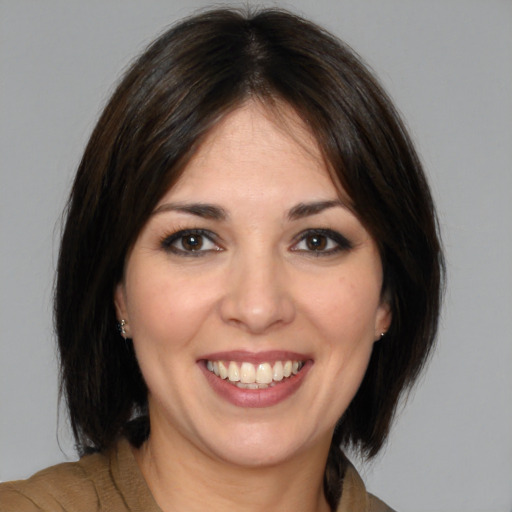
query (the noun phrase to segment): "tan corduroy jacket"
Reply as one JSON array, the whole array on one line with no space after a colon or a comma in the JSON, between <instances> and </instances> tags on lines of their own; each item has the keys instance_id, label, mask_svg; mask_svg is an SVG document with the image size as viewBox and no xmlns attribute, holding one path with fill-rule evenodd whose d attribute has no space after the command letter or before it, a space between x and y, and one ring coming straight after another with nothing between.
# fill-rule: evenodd
<instances>
[{"instance_id":1,"label":"tan corduroy jacket","mask_svg":"<svg viewBox=\"0 0 512 512\"><path fill-rule=\"evenodd\" d=\"M0 484L0 512L92 512L96 511L109 512L162 512L156 503L137 465L128 441L123 438L114 449L105 454L96 454L85 456L77 462L59 464L39 472L28 479ZM347 461L343 479L341 499L336 512L394 512L382 502L365 491L365 486L353 466Z\"/></svg>"}]
</instances>

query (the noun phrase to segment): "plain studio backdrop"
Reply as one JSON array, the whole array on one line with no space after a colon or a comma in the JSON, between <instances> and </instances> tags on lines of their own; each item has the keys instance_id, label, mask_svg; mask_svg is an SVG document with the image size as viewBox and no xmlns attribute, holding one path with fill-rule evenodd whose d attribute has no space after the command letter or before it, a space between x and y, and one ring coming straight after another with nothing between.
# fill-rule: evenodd
<instances>
[{"instance_id":1,"label":"plain studio backdrop","mask_svg":"<svg viewBox=\"0 0 512 512\"><path fill-rule=\"evenodd\" d=\"M439 210L448 266L448 287L437 350L428 368L396 422L387 447L374 463L366 465L356 460L369 489L397 509L410 512L510 512L512 508L512 2L508 0L303 0L294 2L259 3L289 8L323 25L349 43L377 73L406 119L428 172ZM178 19L208 4L199 0L124 1L0 0L0 206L1 210L0 277L0 480L23 478L48 465L76 458L64 411L57 403L57 372L51 299L61 214L82 150L100 111L122 70L153 38Z\"/></svg>"}]
</instances>

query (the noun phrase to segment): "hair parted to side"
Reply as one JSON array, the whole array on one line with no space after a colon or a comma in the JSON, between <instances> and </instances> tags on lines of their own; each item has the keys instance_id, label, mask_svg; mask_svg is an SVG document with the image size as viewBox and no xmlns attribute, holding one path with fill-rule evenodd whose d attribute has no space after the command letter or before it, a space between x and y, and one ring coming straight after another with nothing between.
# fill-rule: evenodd
<instances>
[{"instance_id":1,"label":"hair parted to side","mask_svg":"<svg viewBox=\"0 0 512 512\"><path fill-rule=\"evenodd\" d=\"M217 121L248 99L256 99L276 112L280 104L290 105L311 130L334 176L351 200L352 209L378 243L384 271L383 295L392 307L392 323L384 339L375 345L363 383L337 426L333 442L353 446L369 457L376 455L386 439L400 395L414 383L434 343L440 307L444 270L435 212L427 181L410 139L389 98L353 51L333 36L307 20L281 10L246 11L225 9L207 11L182 21L153 42L125 74L96 125L79 166L67 208L58 265L55 298L55 321L61 361L61 391L65 396L79 453L108 449L121 435L127 435L138 445L148 436L147 391L130 342L124 343L117 329L112 293L123 276L125 258L158 201L179 178L192 154Z\"/></svg>"}]
</instances>

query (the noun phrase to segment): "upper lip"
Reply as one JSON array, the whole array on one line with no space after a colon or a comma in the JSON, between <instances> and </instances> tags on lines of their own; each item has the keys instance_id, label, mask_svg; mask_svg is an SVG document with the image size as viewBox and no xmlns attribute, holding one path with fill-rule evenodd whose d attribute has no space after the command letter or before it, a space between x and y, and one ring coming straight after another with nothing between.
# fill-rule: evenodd
<instances>
[{"instance_id":1,"label":"upper lip","mask_svg":"<svg viewBox=\"0 0 512 512\"><path fill-rule=\"evenodd\" d=\"M234 351L225 351L212 353L202 356L197 360L224 361L249 362L249 363L256 364L267 362L268 363L273 363L277 361L284 361L288 360L297 361L305 361L312 358L308 355L291 351L277 350L257 352L254 352L242 350L236 350Z\"/></svg>"}]
</instances>

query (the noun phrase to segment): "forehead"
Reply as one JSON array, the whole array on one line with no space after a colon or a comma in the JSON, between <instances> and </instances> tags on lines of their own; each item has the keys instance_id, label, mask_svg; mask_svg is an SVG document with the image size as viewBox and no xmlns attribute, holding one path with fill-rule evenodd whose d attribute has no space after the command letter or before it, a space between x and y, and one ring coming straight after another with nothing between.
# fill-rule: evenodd
<instances>
[{"instance_id":1,"label":"forehead","mask_svg":"<svg viewBox=\"0 0 512 512\"><path fill-rule=\"evenodd\" d=\"M276 108L267 107L260 102L248 101L223 117L209 132L187 164L177 183L164 197L163 202L170 197L184 199L204 193L231 193L236 195L264 193L269 203L275 198L284 194L290 196L308 193L313 199L334 199L340 195L339 187L335 186L316 139L292 108L286 105L280 105Z\"/></svg>"}]
</instances>

